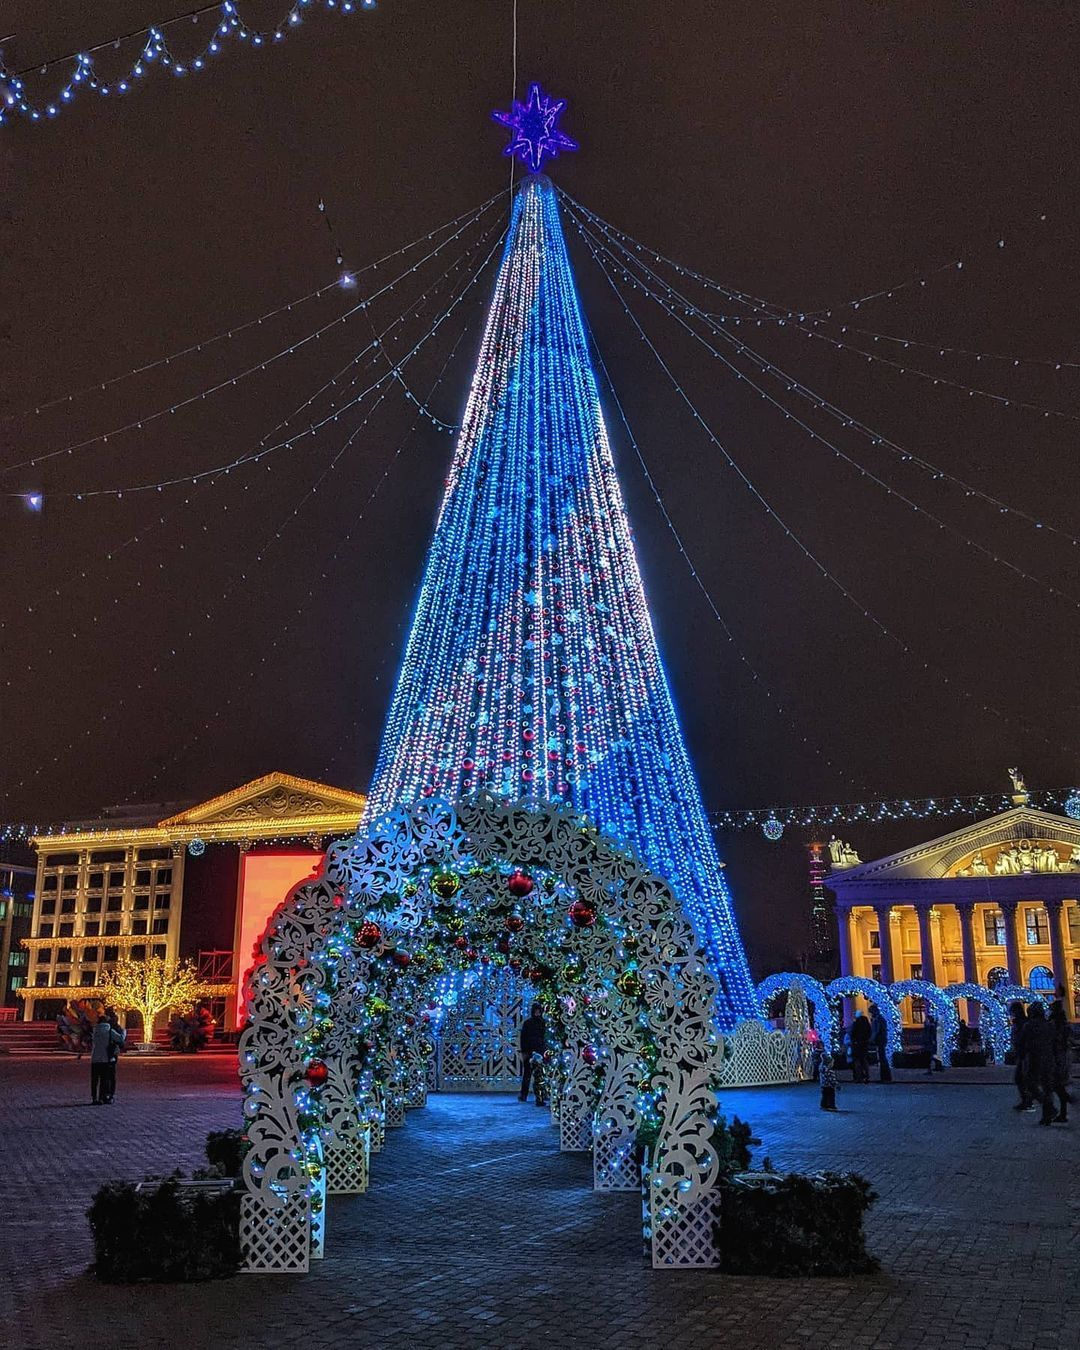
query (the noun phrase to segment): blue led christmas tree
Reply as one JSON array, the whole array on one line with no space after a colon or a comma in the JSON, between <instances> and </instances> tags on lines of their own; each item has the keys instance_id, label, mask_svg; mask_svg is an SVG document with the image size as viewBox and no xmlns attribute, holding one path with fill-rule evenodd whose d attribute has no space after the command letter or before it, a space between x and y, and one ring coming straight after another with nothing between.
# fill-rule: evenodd
<instances>
[{"instance_id":1,"label":"blue led christmas tree","mask_svg":"<svg viewBox=\"0 0 1080 1350\"><path fill-rule=\"evenodd\" d=\"M605 829L631 842L645 861L669 881L698 930L721 988L718 1018L724 1028L756 1013L752 984L722 872L656 643L606 430L553 187L546 177L530 175L516 194L507 241L371 789L367 812L370 818L399 803L427 796L454 797L487 788L508 797L571 801Z\"/></svg>"}]
</instances>

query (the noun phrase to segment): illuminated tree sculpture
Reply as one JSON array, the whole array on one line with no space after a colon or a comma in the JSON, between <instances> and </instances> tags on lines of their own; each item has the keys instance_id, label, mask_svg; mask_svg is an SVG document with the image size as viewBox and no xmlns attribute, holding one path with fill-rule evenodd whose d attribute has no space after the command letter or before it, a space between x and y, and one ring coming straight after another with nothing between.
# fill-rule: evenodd
<instances>
[{"instance_id":1,"label":"illuminated tree sculpture","mask_svg":"<svg viewBox=\"0 0 1080 1350\"><path fill-rule=\"evenodd\" d=\"M608 437L552 183L544 176L529 175L515 197L507 241L370 791L365 821L370 823L395 806L425 797L457 798L485 789L507 797L571 803L612 835L623 838L671 886L695 927L719 986L717 1013L722 1028L757 1016L757 1002L727 889L655 637Z\"/></svg>"},{"instance_id":2,"label":"illuminated tree sculpture","mask_svg":"<svg viewBox=\"0 0 1080 1350\"><path fill-rule=\"evenodd\" d=\"M142 960L134 960L128 957L121 958L112 970L105 973L103 980L95 991L105 1003L119 1010L136 1012L142 1020L142 1044L151 1043L155 1019L161 1013L171 1009L178 1010L190 1007L201 994L203 987L191 962L177 963L153 956Z\"/></svg>"}]
</instances>

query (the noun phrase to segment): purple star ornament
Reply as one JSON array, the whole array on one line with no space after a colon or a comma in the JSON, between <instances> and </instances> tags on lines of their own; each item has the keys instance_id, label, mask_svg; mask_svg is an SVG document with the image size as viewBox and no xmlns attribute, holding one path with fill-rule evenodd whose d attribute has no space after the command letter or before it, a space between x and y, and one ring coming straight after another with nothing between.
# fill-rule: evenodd
<instances>
[{"instance_id":1,"label":"purple star ornament","mask_svg":"<svg viewBox=\"0 0 1080 1350\"><path fill-rule=\"evenodd\" d=\"M559 130L556 124L567 102L553 99L544 94L539 84L533 83L529 88L527 100L524 104L514 99L510 112L493 111L493 119L511 129L513 134L504 151L505 155L516 155L531 172L539 173L545 157L556 158L560 152L576 150L578 143Z\"/></svg>"}]
</instances>

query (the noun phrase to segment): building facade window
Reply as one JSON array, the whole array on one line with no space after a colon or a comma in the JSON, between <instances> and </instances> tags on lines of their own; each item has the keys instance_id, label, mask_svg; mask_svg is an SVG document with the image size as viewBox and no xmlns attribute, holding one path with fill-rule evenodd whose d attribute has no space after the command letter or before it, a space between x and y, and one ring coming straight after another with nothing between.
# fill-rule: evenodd
<instances>
[{"instance_id":1,"label":"building facade window","mask_svg":"<svg viewBox=\"0 0 1080 1350\"><path fill-rule=\"evenodd\" d=\"M983 912L985 945L990 946L1006 946L1006 936L1005 915L999 910L988 910Z\"/></svg>"},{"instance_id":2,"label":"building facade window","mask_svg":"<svg viewBox=\"0 0 1080 1350\"><path fill-rule=\"evenodd\" d=\"M871 978L876 981L880 982L882 972L882 968L880 964L871 964Z\"/></svg>"},{"instance_id":3,"label":"building facade window","mask_svg":"<svg viewBox=\"0 0 1080 1350\"><path fill-rule=\"evenodd\" d=\"M870 932L869 937L869 946L871 950L880 950L880 932L876 930Z\"/></svg>"},{"instance_id":4,"label":"building facade window","mask_svg":"<svg viewBox=\"0 0 1080 1350\"><path fill-rule=\"evenodd\" d=\"M1071 945L1080 946L1080 907L1075 903L1066 904L1066 912L1068 931L1068 940Z\"/></svg>"},{"instance_id":5,"label":"building facade window","mask_svg":"<svg viewBox=\"0 0 1080 1350\"><path fill-rule=\"evenodd\" d=\"M1032 989L1047 992L1053 992L1056 986L1056 982L1052 971L1047 966L1037 966L1032 969L1028 978L1028 986Z\"/></svg>"},{"instance_id":6,"label":"building facade window","mask_svg":"<svg viewBox=\"0 0 1080 1350\"><path fill-rule=\"evenodd\" d=\"M1046 911L1041 907L1026 907L1025 912L1025 925L1027 945L1044 945L1049 943L1049 931Z\"/></svg>"},{"instance_id":7,"label":"building facade window","mask_svg":"<svg viewBox=\"0 0 1080 1350\"><path fill-rule=\"evenodd\" d=\"M990 969L987 976L987 985L990 989L994 989L999 985L1009 983L1009 974L1006 968L998 966Z\"/></svg>"}]
</instances>

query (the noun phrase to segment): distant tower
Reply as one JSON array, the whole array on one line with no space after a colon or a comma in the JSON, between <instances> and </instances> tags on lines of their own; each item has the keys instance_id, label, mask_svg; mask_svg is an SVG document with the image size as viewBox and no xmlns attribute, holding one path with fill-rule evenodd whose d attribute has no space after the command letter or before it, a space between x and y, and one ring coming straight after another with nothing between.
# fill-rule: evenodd
<instances>
[{"instance_id":1,"label":"distant tower","mask_svg":"<svg viewBox=\"0 0 1080 1350\"><path fill-rule=\"evenodd\" d=\"M505 797L571 801L611 834L625 838L674 889L696 928L720 987L718 1018L723 1028L756 1014L754 990L726 884L656 642L609 443L553 186L546 176L524 177L513 203L509 232L368 799L367 818L423 796L455 797L486 788ZM526 162L532 167L528 107L536 103L539 131L551 137L545 104L530 91L530 105L521 105Z\"/></svg>"},{"instance_id":2,"label":"distant tower","mask_svg":"<svg viewBox=\"0 0 1080 1350\"><path fill-rule=\"evenodd\" d=\"M828 957L836 948L825 890L823 882L827 871L827 864L824 857L824 845L812 842L808 847L809 857L808 864L811 901L811 930L813 954L820 961Z\"/></svg>"}]
</instances>

